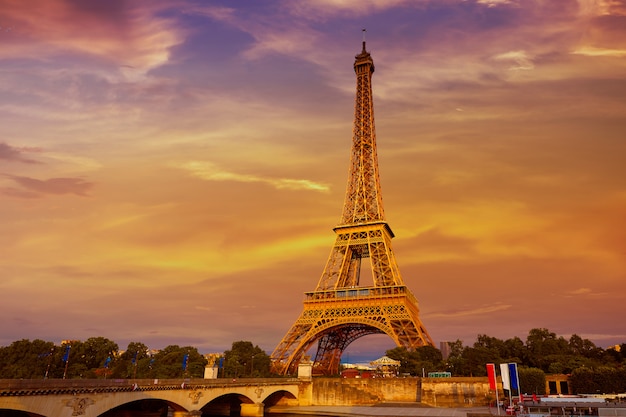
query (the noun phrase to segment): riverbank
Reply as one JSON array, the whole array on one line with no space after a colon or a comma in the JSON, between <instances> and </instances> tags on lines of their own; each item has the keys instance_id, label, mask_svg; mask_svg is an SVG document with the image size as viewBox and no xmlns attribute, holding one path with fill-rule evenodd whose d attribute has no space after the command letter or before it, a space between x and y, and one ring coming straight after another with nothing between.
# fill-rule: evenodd
<instances>
[{"instance_id":1,"label":"riverbank","mask_svg":"<svg viewBox=\"0 0 626 417\"><path fill-rule=\"evenodd\" d=\"M423 406L418 403L383 403L369 406L274 406L264 410L269 414L296 414L322 416L351 417L367 417L371 416L394 417L479 417L491 415L489 407L451 408L427 407Z\"/></svg>"}]
</instances>

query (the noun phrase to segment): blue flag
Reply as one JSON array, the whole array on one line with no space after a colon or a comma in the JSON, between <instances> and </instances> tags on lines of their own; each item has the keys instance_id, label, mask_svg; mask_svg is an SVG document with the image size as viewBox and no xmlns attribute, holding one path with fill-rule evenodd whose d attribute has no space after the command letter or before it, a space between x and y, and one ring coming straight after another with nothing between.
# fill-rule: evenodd
<instances>
[{"instance_id":1,"label":"blue flag","mask_svg":"<svg viewBox=\"0 0 626 417\"><path fill-rule=\"evenodd\" d=\"M508 364L509 372L510 384L511 388L516 390L519 389L518 379L517 364L515 363L510 363Z\"/></svg>"},{"instance_id":2,"label":"blue flag","mask_svg":"<svg viewBox=\"0 0 626 417\"><path fill-rule=\"evenodd\" d=\"M109 357L107 357L104 363L104 368L108 368L109 363L111 362L111 358Z\"/></svg>"},{"instance_id":3,"label":"blue flag","mask_svg":"<svg viewBox=\"0 0 626 417\"><path fill-rule=\"evenodd\" d=\"M70 348L71 350L71 345L67 345L65 353L62 359L65 362L67 362L69 358Z\"/></svg>"},{"instance_id":4,"label":"blue flag","mask_svg":"<svg viewBox=\"0 0 626 417\"><path fill-rule=\"evenodd\" d=\"M187 354L183 356L182 367L183 371L187 369L188 357L189 355Z\"/></svg>"},{"instance_id":5,"label":"blue flag","mask_svg":"<svg viewBox=\"0 0 626 417\"><path fill-rule=\"evenodd\" d=\"M134 355L134 356L131 361L133 365L136 365L138 353L138 351L136 351Z\"/></svg>"},{"instance_id":6,"label":"blue flag","mask_svg":"<svg viewBox=\"0 0 626 417\"><path fill-rule=\"evenodd\" d=\"M224 357L220 357L219 362L219 368L222 368L223 366L224 361Z\"/></svg>"}]
</instances>

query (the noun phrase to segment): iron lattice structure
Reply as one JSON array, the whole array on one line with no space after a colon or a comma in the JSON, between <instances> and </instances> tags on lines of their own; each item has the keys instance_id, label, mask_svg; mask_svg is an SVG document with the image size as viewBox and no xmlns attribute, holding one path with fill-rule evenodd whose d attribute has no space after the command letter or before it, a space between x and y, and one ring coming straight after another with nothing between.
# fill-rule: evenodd
<instances>
[{"instance_id":1,"label":"iron lattice structure","mask_svg":"<svg viewBox=\"0 0 626 417\"><path fill-rule=\"evenodd\" d=\"M420 320L417 300L403 282L391 245L394 234L385 220L379 175L371 79L374 71L374 63L363 42L363 49L355 58L354 68L357 81L351 158L348 182L341 223L335 228L336 240L315 291L305 293L304 310L271 355L273 373L285 375L295 373L300 362L314 343L318 343L312 369L315 374L331 375L338 373L341 355L350 343L363 336L374 334L387 334L397 345L411 349L434 344ZM370 259L373 286L360 286L362 261L365 257Z\"/></svg>"}]
</instances>

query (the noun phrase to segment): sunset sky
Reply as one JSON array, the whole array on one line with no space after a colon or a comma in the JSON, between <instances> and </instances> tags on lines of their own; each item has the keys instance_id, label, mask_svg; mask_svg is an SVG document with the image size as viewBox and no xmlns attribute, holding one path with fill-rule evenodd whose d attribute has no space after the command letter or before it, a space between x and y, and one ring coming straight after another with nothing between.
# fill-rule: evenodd
<instances>
[{"instance_id":1,"label":"sunset sky","mask_svg":"<svg viewBox=\"0 0 626 417\"><path fill-rule=\"evenodd\" d=\"M540 326L568 338L573 332L603 347L626 341L626 2L622 0L387 0L161 1L0 0L0 346L22 339L64 340L104 336L125 347L134 340L156 349L172 344L196 346L201 353L222 352L238 339L251 341L270 353L302 311L303 292L314 290L333 245L347 182L355 92L354 57L361 49L363 30L375 64L373 90L382 189L387 219L396 236L392 243L404 281L420 302L420 317L435 342L460 339L470 346L479 334L525 340L529 330ZM377 358L394 345L388 337L375 336L355 342L346 352L353 358Z\"/></svg>"}]
</instances>

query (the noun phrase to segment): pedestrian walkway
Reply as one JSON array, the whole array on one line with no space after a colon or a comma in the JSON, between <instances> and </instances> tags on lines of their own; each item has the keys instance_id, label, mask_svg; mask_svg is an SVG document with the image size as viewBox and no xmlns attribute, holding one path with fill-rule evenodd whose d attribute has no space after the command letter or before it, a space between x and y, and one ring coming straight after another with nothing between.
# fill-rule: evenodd
<instances>
[{"instance_id":1,"label":"pedestrian walkway","mask_svg":"<svg viewBox=\"0 0 626 417\"><path fill-rule=\"evenodd\" d=\"M373 416L396 417L412 416L421 417L468 417L468 415L487 415L491 413L488 407L455 408L424 407L411 404L383 404L385 405L365 406L299 406L295 407L289 406L274 406L265 410L271 414L277 413L294 414L302 414L318 416Z\"/></svg>"}]
</instances>

